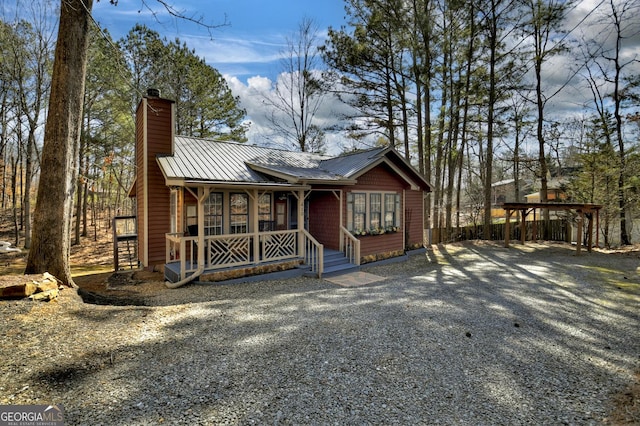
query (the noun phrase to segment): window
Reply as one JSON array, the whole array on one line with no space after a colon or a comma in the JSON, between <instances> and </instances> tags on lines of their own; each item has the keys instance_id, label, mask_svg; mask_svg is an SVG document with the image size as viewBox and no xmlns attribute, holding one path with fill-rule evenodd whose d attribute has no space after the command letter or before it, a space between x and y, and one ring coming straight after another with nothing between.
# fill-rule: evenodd
<instances>
[{"instance_id":1,"label":"window","mask_svg":"<svg viewBox=\"0 0 640 426\"><path fill-rule=\"evenodd\" d=\"M204 235L221 235L223 228L223 193L210 193L204 204Z\"/></svg>"},{"instance_id":2,"label":"window","mask_svg":"<svg viewBox=\"0 0 640 426\"><path fill-rule=\"evenodd\" d=\"M384 224L385 228L394 227L400 226L398 212L400 209L400 198L399 194L385 194L385 217Z\"/></svg>"},{"instance_id":3,"label":"window","mask_svg":"<svg viewBox=\"0 0 640 426\"><path fill-rule=\"evenodd\" d=\"M197 205L186 205L186 223L187 227L195 225L197 225Z\"/></svg>"},{"instance_id":4,"label":"window","mask_svg":"<svg viewBox=\"0 0 640 426\"><path fill-rule=\"evenodd\" d=\"M362 231L366 230L366 193L348 193L347 195L348 229L355 231Z\"/></svg>"},{"instance_id":5,"label":"window","mask_svg":"<svg viewBox=\"0 0 640 426\"><path fill-rule=\"evenodd\" d=\"M271 231L276 230L272 220L272 197L270 193L260 194L258 202L259 227L259 231L263 232L266 231Z\"/></svg>"},{"instance_id":6,"label":"window","mask_svg":"<svg viewBox=\"0 0 640 426\"><path fill-rule=\"evenodd\" d=\"M178 199L178 191L175 189L171 189L170 194L170 233L177 233Z\"/></svg>"},{"instance_id":7,"label":"window","mask_svg":"<svg viewBox=\"0 0 640 426\"><path fill-rule=\"evenodd\" d=\"M381 221L382 203L381 198L382 200L381 194L372 193L370 196L370 229L377 229L381 227Z\"/></svg>"},{"instance_id":8,"label":"window","mask_svg":"<svg viewBox=\"0 0 640 426\"><path fill-rule=\"evenodd\" d=\"M232 193L230 196L230 233L234 234L241 233L248 233L248 195L245 193Z\"/></svg>"},{"instance_id":9,"label":"window","mask_svg":"<svg viewBox=\"0 0 640 426\"><path fill-rule=\"evenodd\" d=\"M347 193L347 229L357 235L363 235L371 233L375 234L389 232L397 232L396 228L400 226L400 195L396 193Z\"/></svg>"}]
</instances>

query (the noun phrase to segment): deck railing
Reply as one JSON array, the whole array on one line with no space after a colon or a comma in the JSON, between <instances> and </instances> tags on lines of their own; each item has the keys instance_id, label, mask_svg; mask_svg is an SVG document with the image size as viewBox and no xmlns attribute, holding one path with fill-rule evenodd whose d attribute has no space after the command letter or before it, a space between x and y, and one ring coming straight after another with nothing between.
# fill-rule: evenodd
<instances>
[{"instance_id":1,"label":"deck railing","mask_svg":"<svg viewBox=\"0 0 640 426\"><path fill-rule=\"evenodd\" d=\"M307 265L311 267L311 272L317 274L319 279L322 277L324 266L324 246L317 241L314 237L305 230L302 230L304 253L304 260Z\"/></svg>"},{"instance_id":2,"label":"deck railing","mask_svg":"<svg viewBox=\"0 0 640 426\"><path fill-rule=\"evenodd\" d=\"M342 225L340 228L340 249L351 263L355 265L360 265L360 240L355 237L345 228Z\"/></svg>"}]
</instances>

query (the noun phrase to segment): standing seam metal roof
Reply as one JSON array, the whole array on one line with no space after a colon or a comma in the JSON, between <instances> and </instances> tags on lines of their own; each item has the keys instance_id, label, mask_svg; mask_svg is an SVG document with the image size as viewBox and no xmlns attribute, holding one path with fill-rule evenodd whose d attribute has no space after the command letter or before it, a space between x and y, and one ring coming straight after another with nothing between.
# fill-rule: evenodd
<instances>
[{"instance_id":1,"label":"standing seam metal roof","mask_svg":"<svg viewBox=\"0 0 640 426\"><path fill-rule=\"evenodd\" d=\"M241 183L269 183L277 180L266 175L271 170L275 176L282 175L290 177L292 181L299 180L335 181L350 180L353 176L382 159L390 150L390 148L380 148L334 157L310 153L289 151L224 141L216 141L177 135L174 139L174 155L158 156L158 162L167 179ZM253 169L258 167L259 171Z\"/></svg>"}]
</instances>

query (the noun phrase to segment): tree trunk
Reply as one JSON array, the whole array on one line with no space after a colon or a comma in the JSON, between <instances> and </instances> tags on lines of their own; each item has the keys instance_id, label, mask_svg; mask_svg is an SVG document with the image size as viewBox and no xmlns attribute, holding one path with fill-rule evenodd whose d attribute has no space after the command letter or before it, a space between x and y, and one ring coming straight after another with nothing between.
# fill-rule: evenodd
<instances>
[{"instance_id":1,"label":"tree trunk","mask_svg":"<svg viewBox=\"0 0 640 426\"><path fill-rule=\"evenodd\" d=\"M11 157L12 171L11 182L12 204L13 221L14 229L14 246L18 247L19 243L19 222L18 218L17 193L17 173L19 161L19 155L15 160L13 156Z\"/></svg>"},{"instance_id":2,"label":"tree trunk","mask_svg":"<svg viewBox=\"0 0 640 426\"><path fill-rule=\"evenodd\" d=\"M78 171L75 159L82 121L82 114L90 16L93 0L62 0L61 4L59 28L54 60L50 98L42 154L41 175L34 215L32 245L27 260L25 274L51 273L67 285L74 285L71 275L69 261L70 251L70 224L74 187Z\"/></svg>"},{"instance_id":3,"label":"tree trunk","mask_svg":"<svg viewBox=\"0 0 640 426\"><path fill-rule=\"evenodd\" d=\"M35 149L36 143L35 134L36 122L30 123L30 127L28 137L26 153L25 154L26 158L25 165L26 163L25 172L25 188L23 197L24 225L24 231L25 237L24 248L29 249L31 245L31 186L33 178L33 159L35 155Z\"/></svg>"}]
</instances>

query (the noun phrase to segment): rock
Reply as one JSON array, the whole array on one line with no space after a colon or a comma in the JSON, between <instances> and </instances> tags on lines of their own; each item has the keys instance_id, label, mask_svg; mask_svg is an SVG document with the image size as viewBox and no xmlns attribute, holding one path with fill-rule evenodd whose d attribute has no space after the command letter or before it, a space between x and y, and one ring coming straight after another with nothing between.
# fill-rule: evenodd
<instances>
[{"instance_id":1,"label":"rock","mask_svg":"<svg viewBox=\"0 0 640 426\"><path fill-rule=\"evenodd\" d=\"M49 301L55 299L59 295L59 291L57 287L54 289L47 290L43 292L37 292L29 296L29 300L30 299L34 301Z\"/></svg>"}]
</instances>

